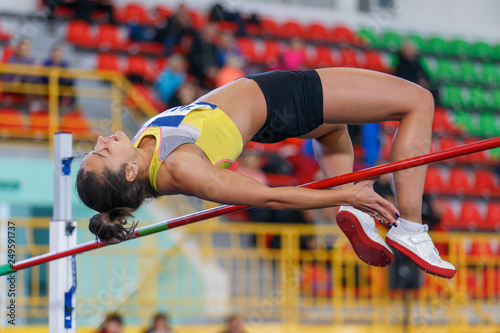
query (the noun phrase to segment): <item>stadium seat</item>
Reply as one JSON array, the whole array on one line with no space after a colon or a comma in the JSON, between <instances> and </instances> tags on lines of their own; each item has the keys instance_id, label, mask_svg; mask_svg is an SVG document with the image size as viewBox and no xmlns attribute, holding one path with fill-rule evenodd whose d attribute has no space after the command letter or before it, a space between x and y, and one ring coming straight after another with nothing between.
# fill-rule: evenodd
<instances>
[{"instance_id":1,"label":"stadium seat","mask_svg":"<svg viewBox=\"0 0 500 333\"><path fill-rule=\"evenodd\" d=\"M491 137L500 136L500 122L499 115L497 114L486 112L481 112L479 115L479 131L480 129L479 135L486 137Z\"/></svg>"},{"instance_id":2,"label":"stadium seat","mask_svg":"<svg viewBox=\"0 0 500 333\"><path fill-rule=\"evenodd\" d=\"M429 167L427 171L424 189L426 193L436 194L437 193L441 193L445 192L446 186L442 176L441 173L440 169L435 167Z\"/></svg>"},{"instance_id":3,"label":"stadium seat","mask_svg":"<svg viewBox=\"0 0 500 333\"><path fill-rule=\"evenodd\" d=\"M441 216L440 222L439 224L442 229L447 230L451 230L456 229L457 222L458 224L457 218L452 206L448 201L440 200L439 199L439 204L436 200L436 205L439 205L440 209L444 212Z\"/></svg>"},{"instance_id":4,"label":"stadium seat","mask_svg":"<svg viewBox=\"0 0 500 333\"><path fill-rule=\"evenodd\" d=\"M460 216L458 220L456 225L457 229L473 231L477 230L480 225L484 224L484 219L480 212L479 206L477 202L470 200L464 200L461 205Z\"/></svg>"},{"instance_id":5,"label":"stadium seat","mask_svg":"<svg viewBox=\"0 0 500 333\"><path fill-rule=\"evenodd\" d=\"M449 137L441 137L439 140L439 144L440 150L446 150L444 149L454 148L461 145L457 138Z\"/></svg>"},{"instance_id":6,"label":"stadium seat","mask_svg":"<svg viewBox=\"0 0 500 333\"><path fill-rule=\"evenodd\" d=\"M168 63L169 59L166 57L158 57L160 58L156 58L155 62L157 74L159 75L168 65Z\"/></svg>"},{"instance_id":7,"label":"stadium seat","mask_svg":"<svg viewBox=\"0 0 500 333\"><path fill-rule=\"evenodd\" d=\"M205 15L196 10L188 10L188 13L190 17L192 25L194 29L198 30L202 29L205 25L207 21L207 19Z\"/></svg>"},{"instance_id":8,"label":"stadium seat","mask_svg":"<svg viewBox=\"0 0 500 333\"><path fill-rule=\"evenodd\" d=\"M25 123L22 115L20 111L16 109L10 108L0 108L0 136L7 136L15 134L21 134L25 132Z\"/></svg>"},{"instance_id":9,"label":"stadium seat","mask_svg":"<svg viewBox=\"0 0 500 333\"><path fill-rule=\"evenodd\" d=\"M483 63L482 65L482 69L480 77L481 82L488 84L499 84L500 82L500 73L499 69L497 65L493 63Z\"/></svg>"},{"instance_id":10,"label":"stadium seat","mask_svg":"<svg viewBox=\"0 0 500 333\"><path fill-rule=\"evenodd\" d=\"M481 151L479 152L462 156L457 159L461 161L464 160L468 163L478 164L479 165L481 164L486 165L490 164L486 151ZM473 138L465 138L464 140L464 144L467 144L472 143L477 141L477 139Z\"/></svg>"},{"instance_id":11,"label":"stadium seat","mask_svg":"<svg viewBox=\"0 0 500 333\"><path fill-rule=\"evenodd\" d=\"M258 61L258 56L256 52L254 43L254 39L246 37L239 37L237 40L237 44L241 51L243 56L247 60L251 63L257 63Z\"/></svg>"},{"instance_id":12,"label":"stadium seat","mask_svg":"<svg viewBox=\"0 0 500 333\"><path fill-rule=\"evenodd\" d=\"M465 169L459 168L449 168L449 177L448 190L450 194L462 196L468 194L466 193L471 193L471 186L468 173Z\"/></svg>"},{"instance_id":13,"label":"stadium seat","mask_svg":"<svg viewBox=\"0 0 500 333\"><path fill-rule=\"evenodd\" d=\"M448 55L454 56L458 57L462 59L465 59L472 56L472 48L470 44L466 41L462 39L453 39L449 44L448 50Z\"/></svg>"},{"instance_id":14,"label":"stadium seat","mask_svg":"<svg viewBox=\"0 0 500 333\"><path fill-rule=\"evenodd\" d=\"M274 40L265 40L264 43L264 50L263 55L260 59L260 63L265 64L269 66L273 66L277 63L281 53L281 45L278 41Z\"/></svg>"},{"instance_id":15,"label":"stadium seat","mask_svg":"<svg viewBox=\"0 0 500 333\"><path fill-rule=\"evenodd\" d=\"M443 90L442 88L440 92L441 96L441 103L445 106L455 109L461 108L465 106L463 94L460 87L459 86L451 85L445 85Z\"/></svg>"},{"instance_id":16,"label":"stadium seat","mask_svg":"<svg viewBox=\"0 0 500 333\"><path fill-rule=\"evenodd\" d=\"M387 67L384 63L381 55L379 52L372 50L368 50L364 52L365 62L363 68L383 72L387 72L389 71Z\"/></svg>"},{"instance_id":17,"label":"stadium seat","mask_svg":"<svg viewBox=\"0 0 500 333\"><path fill-rule=\"evenodd\" d=\"M315 49L315 54L311 63L307 64L312 68L315 68L332 67L336 65L334 61L331 48L326 46L317 46Z\"/></svg>"},{"instance_id":18,"label":"stadium seat","mask_svg":"<svg viewBox=\"0 0 500 333\"><path fill-rule=\"evenodd\" d=\"M449 46L446 40L438 36L435 36L430 38L427 42L427 52L440 56L441 56L445 55L449 53L448 48L449 50Z\"/></svg>"},{"instance_id":19,"label":"stadium seat","mask_svg":"<svg viewBox=\"0 0 500 333\"><path fill-rule=\"evenodd\" d=\"M155 7L155 12L156 14L160 20L164 20L169 18L172 16L172 12L170 8L169 8L165 6L159 5Z\"/></svg>"},{"instance_id":20,"label":"stadium seat","mask_svg":"<svg viewBox=\"0 0 500 333\"><path fill-rule=\"evenodd\" d=\"M10 41L12 35L9 33L3 32L1 28L1 24L0 27L0 42L6 42Z\"/></svg>"},{"instance_id":21,"label":"stadium seat","mask_svg":"<svg viewBox=\"0 0 500 333\"><path fill-rule=\"evenodd\" d=\"M238 28L238 26L236 22L230 21L219 21L216 23L219 31L222 32L228 32L233 34L237 32Z\"/></svg>"},{"instance_id":22,"label":"stadium seat","mask_svg":"<svg viewBox=\"0 0 500 333\"><path fill-rule=\"evenodd\" d=\"M500 110L500 90L496 89L498 90L493 90L491 91L492 97L493 109L498 110Z\"/></svg>"},{"instance_id":23,"label":"stadium seat","mask_svg":"<svg viewBox=\"0 0 500 333\"><path fill-rule=\"evenodd\" d=\"M112 50L119 51L123 51L127 49L126 43L120 38L119 33L119 29L117 26L110 24L103 24L98 27L98 30L96 40L97 47L102 51L107 51Z\"/></svg>"},{"instance_id":24,"label":"stadium seat","mask_svg":"<svg viewBox=\"0 0 500 333\"><path fill-rule=\"evenodd\" d=\"M437 61L437 70L434 74L434 77L431 77L431 79L435 79L440 80L447 82L450 82L455 80L456 76L456 70L455 70L453 62L452 63L449 59L443 58L439 58Z\"/></svg>"},{"instance_id":25,"label":"stadium seat","mask_svg":"<svg viewBox=\"0 0 500 333\"><path fill-rule=\"evenodd\" d=\"M479 83L480 79L479 74L478 76L477 71L473 62L469 61L463 61L459 62L459 71L457 72L456 79L462 82L469 84Z\"/></svg>"},{"instance_id":26,"label":"stadium seat","mask_svg":"<svg viewBox=\"0 0 500 333\"><path fill-rule=\"evenodd\" d=\"M60 126L62 131L68 131L79 137L86 137L90 139L92 132L91 127L87 120L83 114L79 112L70 112L63 115L61 119L61 123Z\"/></svg>"},{"instance_id":27,"label":"stadium seat","mask_svg":"<svg viewBox=\"0 0 500 333\"><path fill-rule=\"evenodd\" d=\"M300 23L300 22L293 20L288 20L281 25L278 30L278 37L288 39L295 37L303 38L305 29L303 27Z\"/></svg>"},{"instance_id":28,"label":"stadium seat","mask_svg":"<svg viewBox=\"0 0 500 333\"><path fill-rule=\"evenodd\" d=\"M357 51L355 49L347 48L340 48L340 54L341 58L339 66L344 67L352 67L359 68L360 66L358 59Z\"/></svg>"},{"instance_id":29,"label":"stadium seat","mask_svg":"<svg viewBox=\"0 0 500 333\"><path fill-rule=\"evenodd\" d=\"M36 135L40 135L44 136L48 134L49 130L49 115L48 111L38 111L36 112L30 112L29 117L29 127L31 131L32 132Z\"/></svg>"},{"instance_id":30,"label":"stadium seat","mask_svg":"<svg viewBox=\"0 0 500 333\"><path fill-rule=\"evenodd\" d=\"M500 60L500 44L498 44L492 47L492 51L491 58L495 60Z\"/></svg>"},{"instance_id":31,"label":"stadium seat","mask_svg":"<svg viewBox=\"0 0 500 333\"><path fill-rule=\"evenodd\" d=\"M484 61L491 59L492 55L492 50L491 45L485 42L481 41L476 41L472 46L472 48L471 55Z\"/></svg>"},{"instance_id":32,"label":"stadium seat","mask_svg":"<svg viewBox=\"0 0 500 333\"><path fill-rule=\"evenodd\" d=\"M260 20L261 26L261 34L265 37L269 38L270 37L274 37L278 35L278 24L273 20L269 18L263 18Z\"/></svg>"},{"instance_id":33,"label":"stadium seat","mask_svg":"<svg viewBox=\"0 0 500 333\"><path fill-rule=\"evenodd\" d=\"M410 42L411 42L418 52L425 52L426 50L426 42L423 38L423 37L418 34L414 33L412 33L407 36L407 37Z\"/></svg>"},{"instance_id":34,"label":"stadium seat","mask_svg":"<svg viewBox=\"0 0 500 333\"><path fill-rule=\"evenodd\" d=\"M151 69L149 64L147 58L140 56L129 56L127 59L127 65L126 74L127 76L136 75L143 78L147 81L152 81L154 76Z\"/></svg>"},{"instance_id":35,"label":"stadium seat","mask_svg":"<svg viewBox=\"0 0 500 333\"><path fill-rule=\"evenodd\" d=\"M487 205L487 211L483 226L484 226L484 229L493 231L500 232L500 202L489 202Z\"/></svg>"},{"instance_id":36,"label":"stadium seat","mask_svg":"<svg viewBox=\"0 0 500 333\"><path fill-rule=\"evenodd\" d=\"M338 26L334 26L330 33L329 38L330 41L335 43L342 44L348 44L353 45L358 43L358 39L356 35L353 30L347 26L341 25L336 25Z\"/></svg>"},{"instance_id":37,"label":"stadium seat","mask_svg":"<svg viewBox=\"0 0 500 333\"><path fill-rule=\"evenodd\" d=\"M396 52L400 50L402 46L403 42L402 37L396 32L390 31L386 31L382 36L379 41L380 43L380 47L382 47L392 52Z\"/></svg>"},{"instance_id":38,"label":"stadium seat","mask_svg":"<svg viewBox=\"0 0 500 333\"><path fill-rule=\"evenodd\" d=\"M306 30L306 34L305 38L314 42L323 42L327 41L328 37L328 33L327 29L323 24L318 22L319 23L312 23L308 26Z\"/></svg>"},{"instance_id":39,"label":"stadium seat","mask_svg":"<svg viewBox=\"0 0 500 333\"><path fill-rule=\"evenodd\" d=\"M474 189L477 195L482 196L486 198L490 197L492 193L498 192L498 184L496 176L493 172L484 169L480 169L475 171L474 176L475 179L474 184L475 184Z\"/></svg>"},{"instance_id":40,"label":"stadium seat","mask_svg":"<svg viewBox=\"0 0 500 333\"><path fill-rule=\"evenodd\" d=\"M368 28L363 28L359 30L358 29L357 33L362 43L366 44L373 48L379 47L378 46L378 38L375 32L372 30Z\"/></svg>"},{"instance_id":41,"label":"stadium seat","mask_svg":"<svg viewBox=\"0 0 500 333\"><path fill-rule=\"evenodd\" d=\"M479 87L472 87L468 89L468 97L465 101L465 106L468 107L477 109L481 110L488 109L491 105L491 104L488 97L486 92L483 88Z\"/></svg>"},{"instance_id":42,"label":"stadium seat","mask_svg":"<svg viewBox=\"0 0 500 333\"><path fill-rule=\"evenodd\" d=\"M461 110L458 110L453 113L454 122L457 127L462 130L471 135L478 135L479 131L479 125L476 117L475 116L473 117L470 112L465 111Z\"/></svg>"},{"instance_id":43,"label":"stadium seat","mask_svg":"<svg viewBox=\"0 0 500 333\"><path fill-rule=\"evenodd\" d=\"M68 23L66 37L66 41L79 47L91 47L96 46L91 37L90 30L91 28L88 22L82 21L72 21Z\"/></svg>"},{"instance_id":44,"label":"stadium seat","mask_svg":"<svg viewBox=\"0 0 500 333\"><path fill-rule=\"evenodd\" d=\"M119 58L118 55L114 54L106 53L99 53L97 56L97 66L96 66L98 70L103 70L120 71L121 69L119 62Z\"/></svg>"},{"instance_id":45,"label":"stadium seat","mask_svg":"<svg viewBox=\"0 0 500 333\"><path fill-rule=\"evenodd\" d=\"M149 14L142 4L138 2L135 3L129 3L125 5L125 7L117 11L116 18L117 22L128 23L135 23L143 25L155 25L155 19L151 18Z\"/></svg>"},{"instance_id":46,"label":"stadium seat","mask_svg":"<svg viewBox=\"0 0 500 333\"><path fill-rule=\"evenodd\" d=\"M436 107L434 113L434 115L432 127L434 132L453 133L459 133L458 129L455 127L450 118L452 118L451 117L448 111L442 108L438 107Z\"/></svg>"},{"instance_id":47,"label":"stadium seat","mask_svg":"<svg viewBox=\"0 0 500 333\"><path fill-rule=\"evenodd\" d=\"M15 52L15 48L13 47L4 47L2 53L1 62L4 63L8 63L10 59Z\"/></svg>"}]
</instances>

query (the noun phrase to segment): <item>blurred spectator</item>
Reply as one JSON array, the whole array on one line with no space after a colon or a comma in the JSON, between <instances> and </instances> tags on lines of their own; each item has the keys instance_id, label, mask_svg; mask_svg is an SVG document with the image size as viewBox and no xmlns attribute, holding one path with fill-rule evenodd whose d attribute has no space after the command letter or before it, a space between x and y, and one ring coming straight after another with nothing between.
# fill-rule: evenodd
<instances>
[{"instance_id":1,"label":"blurred spectator","mask_svg":"<svg viewBox=\"0 0 500 333\"><path fill-rule=\"evenodd\" d=\"M242 58L234 54L227 57L227 61L225 65L217 72L216 79L216 86L219 87L245 75L245 73L242 68L243 64Z\"/></svg>"},{"instance_id":2,"label":"blurred spectator","mask_svg":"<svg viewBox=\"0 0 500 333\"><path fill-rule=\"evenodd\" d=\"M242 53L240 49L235 40L234 35L228 32L224 32L219 35L218 50L218 63L223 66L227 63L228 57L232 55L242 56Z\"/></svg>"},{"instance_id":3,"label":"blurred spectator","mask_svg":"<svg viewBox=\"0 0 500 333\"><path fill-rule=\"evenodd\" d=\"M413 44L409 42L406 42L400 52L398 52L398 64L395 71L396 76L400 77L407 80L418 84L427 89L430 89L429 79L423 68L420 63L417 51Z\"/></svg>"},{"instance_id":4,"label":"blurred spectator","mask_svg":"<svg viewBox=\"0 0 500 333\"><path fill-rule=\"evenodd\" d=\"M237 32L236 32L238 36L242 36L246 35L246 25L240 13L236 11L229 11L220 4L218 2L210 11L209 18L211 22L227 21L236 23L237 27Z\"/></svg>"},{"instance_id":5,"label":"blurred spectator","mask_svg":"<svg viewBox=\"0 0 500 333\"><path fill-rule=\"evenodd\" d=\"M187 62L185 58L181 55L172 55L169 59L168 66L162 71L157 80L156 85L158 93L162 101L168 103L173 96L176 90L184 84L186 80Z\"/></svg>"},{"instance_id":6,"label":"blurred spectator","mask_svg":"<svg viewBox=\"0 0 500 333\"><path fill-rule=\"evenodd\" d=\"M284 70L300 70L305 69L305 47L304 43L302 39L297 37L295 37L290 39L289 46L285 50L281 56L282 58L282 65Z\"/></svg>"},{"instance_id":7,"label":"blurred spectator","mask_svg":"<svg viewBox=\"0 0 500 333\"><path fill-rule=\"evenodd\" d=\"M96 11L103 11L106 15L104 23L115 24L112 1L110 0L73 0L76 4L75 8L76 12L75 20L83 20L88 22L92 22L92 14Z\"/></svg>"},{"instance_id":8,"label":"blurred spectator","mask_svg":"<svg viewBox=\"0 0 500 333\"><path fill-rule=\"evenodd\" d=\"M68 61L64 60L64 55L62 46L57 45L52 48L51 54L49 58L43 62L43 66L48 67L56 67L65 68L69 67ZM59 79L59 83L61 91L59 92L63 93L68 92L72 94L74 93L73 86L74 83L72 78L60 77ZM69 107L73 105L75 97L73 96L60 96L60 102L63 107ZM49 84L49 77L43 77L42 80L44 84Z\"/></svg>"},{"instance_id":9,"label":"blurred spectator","mask_svg":"<svg viewBox=\"0 0 500 333\"><path fill-rule=\"evenodd\" d=\"M156 34L156 41L164 44L166 49L166 55L169 55L173 53L176 46L180 45L184 36L193 34L193 29L191 19L188 12L187 8L184 4L180 4L177 9L175 13L169 18L157 29Z\"/></svg>"},{"instance_id":10,"label":"blurred spectator","mask_svg":"<svg viewBox=\"0 0 500 333\"><path fill-rule=\"evenodd\" d=\"M215 43L215 39L217 35L217 27L213 24L208 24L203 30L194 34L194 38L191 46L191 50L188 57L189 63L190 73L199 80L202 87L209 89L215 88L215 78L220 65L218 61L218 49Z\"/></svg>"},{"instance_id":11,"label":"blurred spectator","mask_svg":"<svg viewBox=\"0 0 500 333\"><path fill-rule=\"evenodd\" d=\"M261 157L259 153L255 150L244 150L238 159L238 164L234 171L243 174L256 180L265 185L269 184L267 176L261 169Z\"/></svg>"},{"instance_id":12,"label":"blurred spectator","mask_svg":"<svg viewBox=\"0 0 500 333\"><path fill-rule=\"evenodd\" d=\"M243 323L241 317L238 315L231 315L227 320L227 327L220 333L244 333L245 331L243 327Z\"/></svg>"},{"instance_id":13,"label":"blurred spectator","mask_svg":"<svg viewBox=\"0 0 500 333\"><path fill-rule=\"evenodd\" d=\"M123 324L121 316L115 313L113 314L109 314L106 319L102 326L102 328L97 332L102 333L122 333L124 332L123 328Z\"/></svg>"},{"instance_id":14,"label":"blurred spectator","mask_svg":"<svg viewBox=\"0 0 500 333\"><path fill-rule=\"evenodd\" d=\"M153 325L144 333L173 333L173 331L171 327L169 322L169 318L167 314L159 313L155 315L153 321Z\"/></svg>"},{"instance_id":15,"label":"blurred spectator","mask_svg":"<svg viewBox=\"0 0 500 333\"><path fill-rule=\"evenodd\" d=\"M202 95L202 89L194 83L190 82L186 82L176 90L173 96L168 103L168 107L171 108L177 106L183 105L187 105L193 102Z\"/></svg>"}]
</instances>

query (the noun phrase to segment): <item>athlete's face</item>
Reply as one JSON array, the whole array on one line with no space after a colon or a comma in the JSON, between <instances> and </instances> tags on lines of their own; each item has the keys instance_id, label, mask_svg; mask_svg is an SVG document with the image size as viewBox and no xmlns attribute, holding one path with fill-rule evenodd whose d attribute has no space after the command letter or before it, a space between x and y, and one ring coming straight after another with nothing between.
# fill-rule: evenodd
<instances>
[{"instance_id":1,"label":"athlete's face","mask_svg":"<svg viewBox=\"0 0 500 333\"><path fill-rule=\"evenodd\" d=\"M84 156L81 167L88 171L97 172L99 173L106 168L113 170L118 171L123 164L125 164L129 167L133 167L137 152L136 149L128 138L124 133L119 131L108 137L104 138L100 136L94 149Z\"/></svg>"}]
</instances>

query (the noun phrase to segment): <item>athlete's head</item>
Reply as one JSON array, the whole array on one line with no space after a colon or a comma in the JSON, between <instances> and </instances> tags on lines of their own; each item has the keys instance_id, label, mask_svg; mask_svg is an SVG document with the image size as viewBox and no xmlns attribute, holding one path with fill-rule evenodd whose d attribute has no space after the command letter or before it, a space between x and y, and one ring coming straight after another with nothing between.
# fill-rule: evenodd
<instances>
[{"instance_id":1,"label":"athlete's head","mask_svg":"<svg viewBox=\"0 0 500 333\"><path fill-rule=\"evenodd\" d=\"M102 241L108 243L115 243L130 238L137 223L132 223L132 227L126 227L128 217L132 217L132 212L139 208L148 195L147 182L138 178L139 171L137 165L138 152L126 135L122 132L118 132L107 138L99 137L94 149L85 155L77 175L76 187L80 198L86 206L99 212L90 219L89 230L93 233Z\"/></svg>"}]
</instances>

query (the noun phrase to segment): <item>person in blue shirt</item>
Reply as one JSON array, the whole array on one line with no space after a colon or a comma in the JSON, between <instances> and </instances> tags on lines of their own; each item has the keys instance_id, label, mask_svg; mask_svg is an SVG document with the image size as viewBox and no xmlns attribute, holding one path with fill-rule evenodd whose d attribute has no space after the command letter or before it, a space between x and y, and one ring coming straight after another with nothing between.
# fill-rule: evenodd
<instances>
[{"instance_id":1,"label":"person in blue shirt","mask_svg":"<svg viewBox=\"0 0 500 333\"><path fill-rule=\"evenodd\" d=\"M186 76L187 64L186 60L183 56L179 55L172 55L169 59L169 63L167 67L162 71L157 80L156 85L157 90L160 98L167 104L173 96L176 90L184 84L186 80Z\"/></svg>"}]
</instances>

